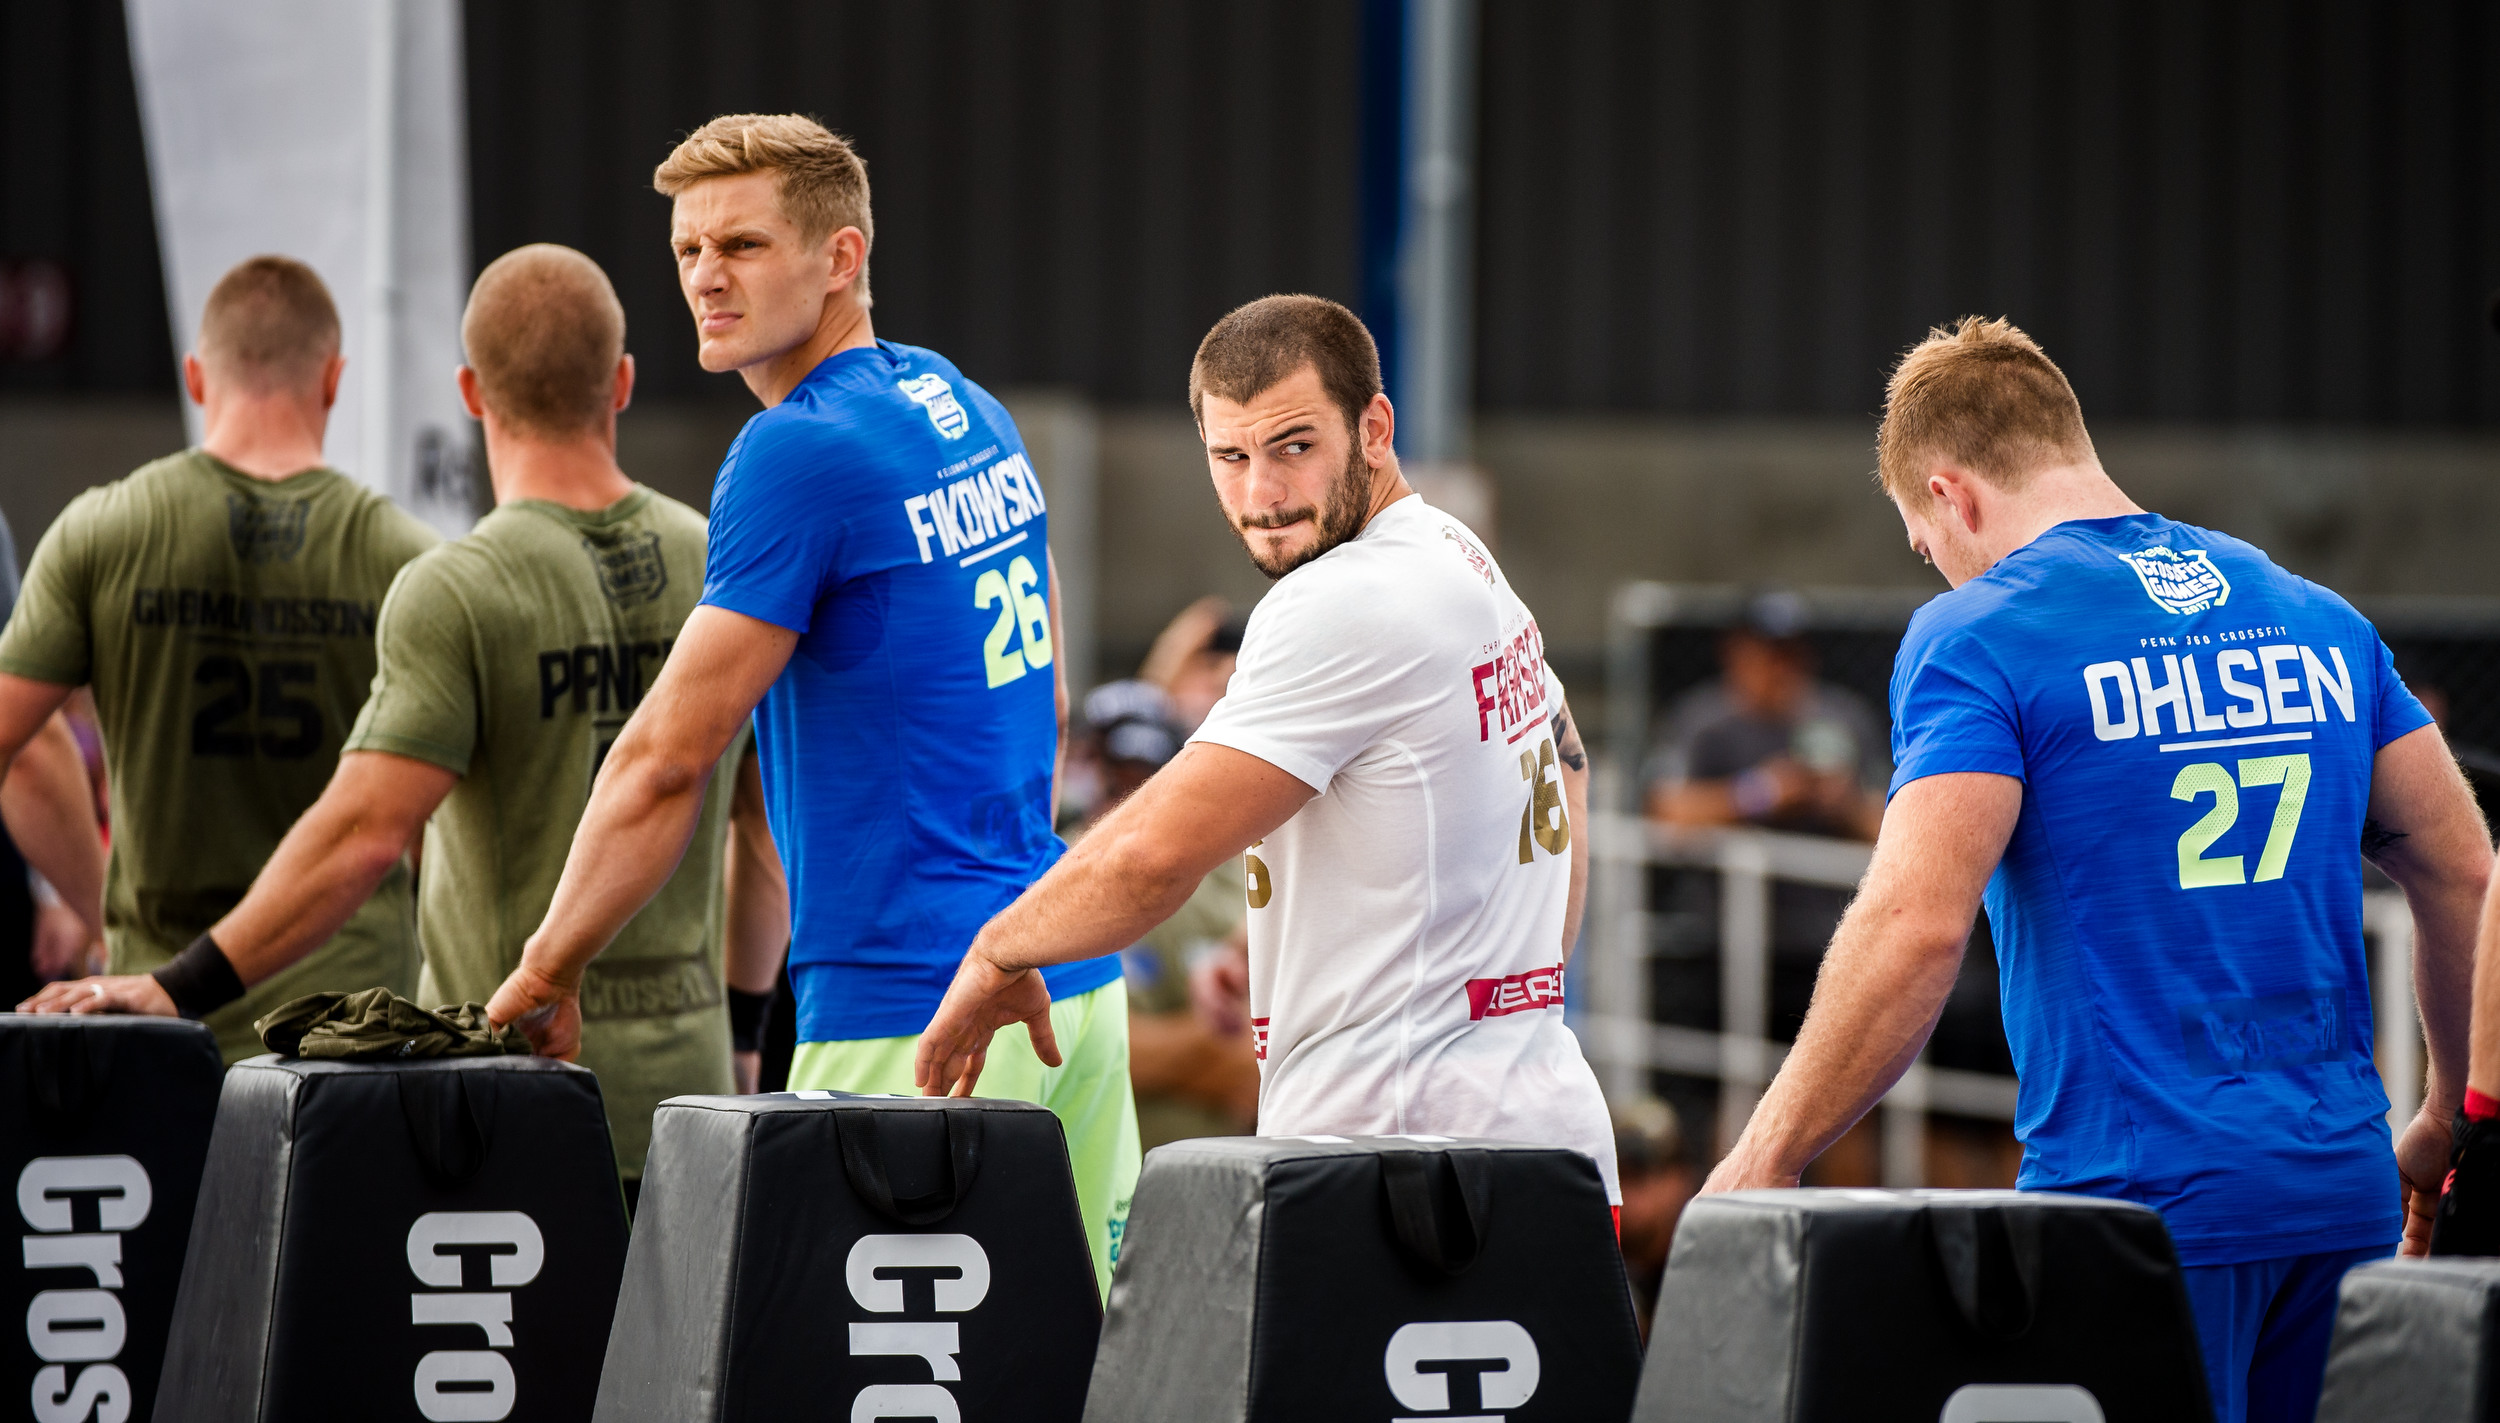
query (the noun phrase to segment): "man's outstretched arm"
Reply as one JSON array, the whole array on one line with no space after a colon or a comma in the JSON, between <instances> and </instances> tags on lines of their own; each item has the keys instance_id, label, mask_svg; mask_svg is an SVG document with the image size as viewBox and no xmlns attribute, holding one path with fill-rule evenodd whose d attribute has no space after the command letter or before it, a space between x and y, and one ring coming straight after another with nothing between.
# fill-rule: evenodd
<instances>
[{"instance_id":1,"label":"man's outstretched arm","mask_svg":"<svg viewBox=\"0 0 2500 1423\"><path fill-rule=\"evenodd\" d=\"M780 976L791 934L787 880L768 822L757 751L750 743L737 771L724 860L726 915L725 975L730 989L768 1001ZM733 1000L733 1068L738 1092L757 1091L761 1065L761 1049L738 1046L734 1037L740 1030Z\"/></svg>"},{"instance_id":2,"label":"man's outstretched arm","mask_svg":"<svg viewBox=\"0 0 2500 1423\"><path fill-rule=\"evenodd\" d=\"M692 837L714 766L793 655L798 633L724 609L703 605L688 618L660 674L606 756L546 917L525 946L521 962L487 1005L492 1022L520 1025L540 1053L570 1060L579 1046L578 986L588 965L674 873Z\"/></svg>"},{"instance_id":3,"label":"man's outstretched arm","mask_svg":"<svg viewBox=\"0 0 2500 1423\"><path fill-rule=\"evenodd\" d=\"M1315 793L1312 787L1266 761L1227 746L1193 742L1091 831L1049 872L979 932L919 1046L915 1080L931 1095L970 1095L995 1030L1015 1021L1027 1022L1037 1054L1050 1066L1060 1062L1048 1020L1049 999L1037 968L1104 955L1128 947L1175 912L1208 872L1282 825Z\"/></svg>"},{"instance_id":4,"label":"man's outstretched arm","mask_svg":"<svg viewBox=\"0 0 2500 1423\"><path fill-rule=\"evenodd\" d=\"M1732 1151L1709 1176L1703 1192L1796 1185L1804 1167L1874 1106L1913 1062L1929 1036L1955 981L1986 883L2001 858L2021 811L2022 782L2004 775L1965 772L1922 777L1899 790L1887 811L1869 868L1825 956L1808 1014L1790 1053Z\"/></svg>"},{"instance_id":5,"label":"man's outstretched arm","mask_svg":"<svg viewBox=\"0 0 2500 1423\"><path fill-rule=\"evenodd\" d=\"M174 963L159 972L50 984L26 1005L31 1011L112 1012L201 1016L313 952L332 937L367 900L460 778L437 765L387 752L365 751L345 753L322 795L290 829L241 902Z\"/></svg>"}]
</instances>

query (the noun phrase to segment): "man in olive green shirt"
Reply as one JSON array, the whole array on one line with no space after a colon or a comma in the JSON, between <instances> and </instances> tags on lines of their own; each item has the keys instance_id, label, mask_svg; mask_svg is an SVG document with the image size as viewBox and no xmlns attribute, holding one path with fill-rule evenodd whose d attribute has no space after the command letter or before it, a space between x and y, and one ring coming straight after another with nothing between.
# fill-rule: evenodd
<instances>
[{"instance_id":1,"label":"man in olive green shirt","mask_svg":"<svg viewBox=\"0 0 2500 1423\"><path fill-rule=\"evenodd\" d=\"M166 964L239 900L284 833L328 781L374 674L378 606L399 569L438 540L427 527L322 462L322 439L343 368L336 311L316 274L291 259L257 256L231 270L210 294L183 378L205 415L202 445L79 496L38 543L16 611L0 635L0 760L14 755L79 684L91 686L111 768L111 847L103 915L112 971L137 974ZM417 951L409 874L394 862L304 960L205 1017L229 1061L260 1051L249 1023L274 1005L307 992L416 985Z\"/></svg>"},{"instance_id":2,"label":"man in olive green shirt","mask_svg":"<svg viewBox=\"0 0 2500 1423\"><path fill-rule=\"evenodd\" d=\"M603 754L661 666L703 587L706 532L701 514L629 480L614 463L615 418L632 390L621 309L598 266L572 250L539 244L505 255L480 275L464 321L463 399L483 422L497 507L470 533L410 562L379 611L379 673L329 789L282 845L248 897L209 933L218 967L243 984L278 970L347 909L423 829L419 915L425 954L420 1004L483 1003L511 970L551 899ZM769 991L787 935L786 903L753 765L736 753L721 759L689 851L666 886L586 972L581 1062L598 1073L623 1176L639 1179L656 1103L672 1095L733 1091L730 989ZM56 988L57 1002L165 1011L157 985L143 977Z\"/></svg>"}]
</instances>

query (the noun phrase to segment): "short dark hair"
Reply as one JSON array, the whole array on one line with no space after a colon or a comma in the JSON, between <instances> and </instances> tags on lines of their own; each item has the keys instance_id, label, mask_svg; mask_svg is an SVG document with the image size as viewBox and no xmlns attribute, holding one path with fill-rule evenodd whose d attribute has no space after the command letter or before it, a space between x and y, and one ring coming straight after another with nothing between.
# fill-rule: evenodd
<instances>
[{"instance_id":1,"label":"short dark hair","mask_svg":"<svg viewBox=\"0 0 2500 1423\"><path fill-rule=\"evenodd\" d=\"M599 429L613 407L615 374L624 352L625 316L607 277L594 261L570 247L541 243L524 246L495 259L476 280L463 318L461 338L484 400L500 419L540 435L563 436Z\"/></svg>"},{"instance_id":2,"label":"short dark hair","mask_svg":"<svg viewBox=\"0 0 2500 1423\"><path fill-rule=\"evenodd\" d=\"M341 330L337 309L320 277L306 264L285 256L261 255L244 260L219 279L206 300L197 337L198 354L222 376L256 390L271 391L318 382L326 362L340 350Z\"/></svg>"},{"instance_id":3,"label":"short dark hair","mask_svg":"<svg viewBox=\"0 0 2500 1423\"><path fill-rule=\"evenodd\" d=\"M1216 322L1200 344L1190 373L1189 398L1193 418L1203 423L1203 400L1209 394L1244 403L1308 365L1314 368L1325 391L1353 427L1372 399L1384 391L1376 345L1360 318L1341 304L1314 295L1284 294L1267 296L1237 308Z\"/></svg>"}]
</instances>

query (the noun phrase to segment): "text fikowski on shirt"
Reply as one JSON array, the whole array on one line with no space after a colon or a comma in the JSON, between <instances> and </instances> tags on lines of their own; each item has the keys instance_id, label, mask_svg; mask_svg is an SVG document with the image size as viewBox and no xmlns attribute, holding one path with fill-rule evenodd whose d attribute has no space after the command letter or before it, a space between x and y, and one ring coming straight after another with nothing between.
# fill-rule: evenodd
<instances>
[{"instance_id":1,"label":"text fikowski on shirt","mask_svg":"<svg viewBox=\"0 0 2500 1423\"><path fill-rule=\"evenodd\" d=\"M2198 652L2159 655L2158 665L2145 656L2093 663L2081 670L2096 737L2103 741L2326 722L2330 706L2347 723L2357 720L2352 677L2341 648L2327 647L2323 655L2307 645L2285 644L2223 648L2210 654L2209 667L2200 669Z\"/></svg>"},{"instance_id":2,"label":"text fikowski on shirt","mask_svg":"<svg viewBox=\"0 0 2500 1423\"><path fill-rule=\"evenodd\" d=\"M1492 648L1493 658L1470 668L1471 688L1479 714L1480 741L1490 741L1497 721L1506 744L1546 721L1543 699L1546 686L1541 633L1532 618L1519 631Z\"/></svg>"},{"instance_id":3,"label":"text fikowski on shirt","mask_svg":"<svg viewBox=\"0 0 2500 1423\"><path fill-rule=\"evenodd\" d=\"M955 556L1000 538L1047 510L1038 479L1022 453L1017 453L923 495L915 495L902 502L903 513L915 537L921 562L933 562L932 539L945 556ZM941 480L964 466L959 464L939 473Z\"/></svg>"}]
</instances>

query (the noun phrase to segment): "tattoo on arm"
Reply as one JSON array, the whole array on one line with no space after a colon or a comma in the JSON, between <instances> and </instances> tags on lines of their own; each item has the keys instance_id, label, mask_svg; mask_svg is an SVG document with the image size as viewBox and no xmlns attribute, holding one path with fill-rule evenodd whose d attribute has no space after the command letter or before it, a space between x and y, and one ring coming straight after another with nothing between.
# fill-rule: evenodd
<instances>
[{"instance_id":1,"label":"tattoo on arm","mask_svg":"<svg viewBox=\"0 0 2500 1423\"><path fill-rule=\"evenodd\" d=\"M2361 834L2361 851L2365 858L2376 860L2398 843L2409 838L2409 833L2397 830L2374 819L2366 819Z\"/></svg>"},{"instance_id":2,"label":"tattoo on arm","mask_svg":"<svg viewBox=\"0 0 2500 1423\"><path fill-rule=\"evenodd\" d=\"M1586 771L1587 758L1584 746L1571 721L1566 707L1557 710L1550 722L1558 757L1574 771Z\"/></svg>"}]
</instances>

